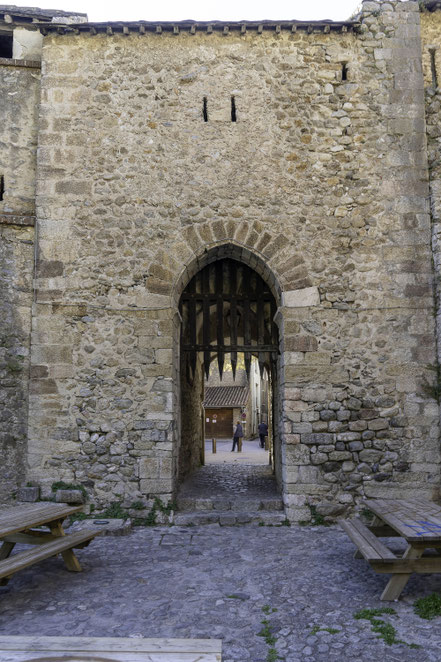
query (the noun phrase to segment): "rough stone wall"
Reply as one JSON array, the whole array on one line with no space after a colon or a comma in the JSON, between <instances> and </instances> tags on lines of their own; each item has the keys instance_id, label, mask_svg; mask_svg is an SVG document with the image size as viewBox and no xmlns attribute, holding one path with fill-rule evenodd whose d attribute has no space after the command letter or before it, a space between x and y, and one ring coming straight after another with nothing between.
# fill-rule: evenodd
<instances>
[{"instance_id":1,"label":"rough stone wall","mask_svg":"<svg viewBox=\"0 0 441 662\"><path fill-rule=\"evenodd\" d=\"M3 200L0 200L0 215L11 214L22 216L33 216L35 212L35 170L37 139L37 129L40 71L37 65L28 67L3 61L0 65L1 112L0 131L0 173L4 178L4 191Z\"/></svg>"},{"instance_id":2,"label":"rough stone wall","mask_svg":"<svg viewBox=\"0 0 441 662\"><path fill-rule=\"evenodd\" d=\"M31 476L49 481L59 477L85 481L98 499L106 500L109 490L126 495L173 493L179 444L176 330L176 304L183 287L209 256L231 256L245 261L269 281L278 300L283 339L277 388L276 429L281 431L278 464L289 518L305 519L306 502L319 503L326 513L341 511L361 496L437 495L439 480L438 405L423 386L435 377L427 367L435 355L427 173L418 3L364 3L361 33L281 32L214 34L48 35L44 44L38 189L39 271L32 360L35 376L29 432ZM231 95L236 98L237 122L231 122ZM207 97L208 123L202 117L203 96ZM150 457L160 458L152 474Z\"/></svg>"},{"instance_id":3,"label":"rough stone wall","mask_svg":"<svg viewBox=\"0 0 441 662\"><path fill-rule=\"evenodd\" d=\"M350 210L346 236L348 252L341 246L342 271L350 280L338 278L335 291L320 284L320 293L331 308L326 312L318 310L285 315L285 337L287 323L315 325L322 331L319 345L333 388L308 384L310 372L303 375L304 389L293 388L298 367L285 365L286 381L292 382L286 396L294 401L290 409L297 421L287 425L296 445L286 447L293 470L292 503L301 505L305 494L339 495L329 505L324 498L320 506L322 514L336 513L357 496L401 496L406 493L437 495L439 454L437 402L427 393L423 383L434 379L427 375L426 364L432 362L435 355L433 308L431 298L430 235L429 212L425 199L427 195L423 85L421 72L418 7L416 3L365 3L360 39L366 58L362 70L367 88L359 87L352 99L358 112L352 114L352 135L362 154L357 158L356 183L348 181L348 195L353 199L343 212ZM371 188L366 194L355 191L363 181ZM366 162L377 160L375 170ZM358 123L365 116L365 129ZM311 362L320 354L311 354Z\"/></svg>"},{"instance_id":4,"label":"rough stone wall","mask_svg":"<svg viewBox=\"0 0 441 662\"><path fill-rule=\"evenodd\" d=\"M25 468L27 425L27 407L30 342L30 309L32 297L33 228L10 226L0 224L0 459L0 502L8 499L18 486L24 483L26 473Z\"/></svg>"},{"instance_id":5,"label":"rough stone wall","mask_svg":"<svg viewBox=\"0 0 441 662\"><path fill-rule=\"evenodd\" d=\"M0 202L0 459L0 501L8 499L16 488L25 481L25 472L30 341L33 267L34 261L34 228L35 168L39 87L39 68L0 64L0 176L3 176L4 188L3 198Z\"/></svg>"},{"instance_id":6,"label":"rough stone wall","mask_svg":"<svg viewBox=\"0 0 441 662\"><path fill-rule=\"evenodd\" d=\"M435 294L436 298L436 310L438 345L438 359L437 374L438 389L440 382L439 365L441 361L441 232L441 94L439 88L441 81L441 11L432 12L424 11L421 15L422 59L423 65L426 107L427 151L428 156L432 233L432 243L436 280Z\"/></svg>"}]
</instances>

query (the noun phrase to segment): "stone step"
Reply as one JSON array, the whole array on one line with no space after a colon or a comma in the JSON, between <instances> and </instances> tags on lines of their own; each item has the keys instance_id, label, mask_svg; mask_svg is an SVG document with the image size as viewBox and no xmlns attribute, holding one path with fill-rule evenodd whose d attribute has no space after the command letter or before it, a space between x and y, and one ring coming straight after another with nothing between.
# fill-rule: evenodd
<instances>
[{"instance_id":1,"label":"stone step","mask_svg":"<svg viewBox=\"0 0 441 662\"><path fill-rule=\"evenodd\" d=\"M244 512L265 511L272 512L283 511L283 503L282 499L277 497L271 498L262 498L246 499L242 498L234 499L226 499L222 497L200 498L183 496L178 498L177 503L179 511L195 511L199 512L212 511L237 511Z\"/></svg>"},{"instance_id":2,"label":"stone step","mask_svg":"<svg viewBox=\"0 0 441 662\"><path fill-rule=\"evenodd\" d=\"M221 526L231 526L251 524L257 525L262 524L267 526L272 525L277 526L282 524L286 519L284 512L270 511L255 511L249 512L228 510L222 511L210 510L212 511L176 513L174 517L174 525L185 526L211 524L218 524Z\"/></svg>"}]
</instances>

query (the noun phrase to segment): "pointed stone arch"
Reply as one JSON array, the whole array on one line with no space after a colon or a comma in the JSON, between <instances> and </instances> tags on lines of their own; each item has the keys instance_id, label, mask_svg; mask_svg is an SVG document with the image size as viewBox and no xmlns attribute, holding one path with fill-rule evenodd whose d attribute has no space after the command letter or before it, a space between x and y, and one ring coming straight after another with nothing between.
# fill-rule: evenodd
<instances>
[{"instance_id":1,"label":"pointed stone arch","mask_svg":"<svg viewBox=\"0 0 441 662\"><path fill-rule=\"evenodd\" d=\"M199 460L194 438L188 442L192 430L186 425L189 419L198 420L194 405L196 398L189 397L184 381L186 377L181 354L181 318L178 311L181 296L197 274L204 271L206 267L217 261L235 261L247 266L262 279L271 291L275 302L273 312L277 309L282 310L284 290L279 280L279 275L270 268L261 253L238 242L226 239L218 239L208 244L202 244L192 252L191 258L175 276L171 293L171 306L176 310L175 319L174 352L174 409L176 416L175 478L177 487L179 481ZM282 491L282 447L284 435L281 415L283 396L283 365L282 354L276 350L273 357L274 362L270 370L274 396L272 408L274 424L273 428L275 467L276 478ZM194 369L191 387L200 390L202 372L199 368L199 374ZM282 312L274 317L280 329L282 322ZM276 333L279 349L281 337L280 333ZM186 464L182 472L184 457ZM174 251L171 245L169 255ZM189 401L192 408L188 409Z\"/></svg>"},{"instance_id":2,"label":"pointed stone arch","mask_svg":"<svg viewBox=\"0 0 441 662\"><path fill-rule=\"evenodd\" d=\"M149 292L171 297L172 305L176 305L181 292L196 272L211 261L224 257L231 257L252 267L267 281L280 304L283 292L308 288L313 285L304 258L297 250L294 241L289 241L285 235L275 231L271 223L262 221L246 222L216 220L188 226L179 231L167 245L156 252L149 266L149 273L146 283Z\"/></svg>"}]
</instances>

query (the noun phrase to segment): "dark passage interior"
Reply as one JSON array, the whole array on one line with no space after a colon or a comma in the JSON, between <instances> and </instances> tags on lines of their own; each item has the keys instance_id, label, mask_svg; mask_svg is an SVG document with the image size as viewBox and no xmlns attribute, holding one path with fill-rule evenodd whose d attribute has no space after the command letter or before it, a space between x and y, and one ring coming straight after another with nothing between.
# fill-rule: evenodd
<instances>
[{"instance_id":1,"label":"dark passage interior","mask_svg":"<svg viewBox=\"0 0 441 662\"><path fill-rule=\"evenodd\" d=\"M252 430L257 430L257 415L268 424L272 447L270 459L277 478L280 474L280 448L278 430L274 423L274 401L277 396L278 331L274 318L277 308L275 299L269 287L260 275L250 267L234 259L224 258L212 262L199 271L190 281L181 296L179 308L182 320L180 346L181 392L181 442L179 456L179 476L180 482L204 463L204 452L206 432L205 426L209 424L211 435L218 419L224 435L232 436L231 421L235 424L239 415L249 438ZM216 370L219 388L239 388L239 372L246 374L249 396L256 399L254 387L261 378L270 396L269 406L263 407L258 403L251 416L240 402L231 401L231 412L213 414L214 410L211 406L205 410L203 405L208 377ZM210 415L207 424L207 410Z\"/></svg>"}]
</instances>

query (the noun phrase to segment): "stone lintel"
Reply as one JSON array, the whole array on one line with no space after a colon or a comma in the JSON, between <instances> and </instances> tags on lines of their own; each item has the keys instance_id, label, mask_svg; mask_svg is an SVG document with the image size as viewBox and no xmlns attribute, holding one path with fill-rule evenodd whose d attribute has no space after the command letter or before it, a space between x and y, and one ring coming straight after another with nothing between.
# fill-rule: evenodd
<instances>
[{"instance_id":1,"label":"stone lintel","mask_svg":"<svg viewBox=\"0 0 441 662\"><path fill-rule=\"evenodd\" d=\"M287 291L283 293L282 300L283 307L294 308L315 306L320 303L320 298L318 288L314 286L295 290Z\"/></svg>"}]
</instances>

